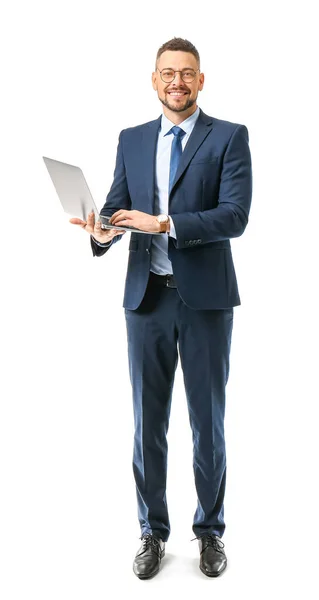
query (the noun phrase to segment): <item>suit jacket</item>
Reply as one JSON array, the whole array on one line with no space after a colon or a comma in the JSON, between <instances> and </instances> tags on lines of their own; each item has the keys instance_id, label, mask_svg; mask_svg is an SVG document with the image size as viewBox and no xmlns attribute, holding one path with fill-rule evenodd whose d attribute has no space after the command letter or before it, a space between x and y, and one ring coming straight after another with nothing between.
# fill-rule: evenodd
<instances>
[{"instance_id":1,"label":"suit jacket","mask_svg":"<svg viewBox=\"0 0 319 600\"><path fill-rule=\"evenodd\" d=\"M229 239L242 235L247 225L252 193L252 175L248 131L245 126L211 117L201 111L183 152L169 197L169 213L173 218L177 239L169 237L168 252L179 295L186 305L194 309L226 309L240 304L240 299ZM153 121L121 131L118 145L114 179L100 215L110 216L119 209L137 210L154 215L155 162L157 139L161 121L160 117ZM133 310L138 308L145 294L150 270L152 234L131 233L123 307ZM122 236L116 236L108 248L99 247L91 237L93 256L101 256L120 240Z\"/></svg>"}]
</instances>

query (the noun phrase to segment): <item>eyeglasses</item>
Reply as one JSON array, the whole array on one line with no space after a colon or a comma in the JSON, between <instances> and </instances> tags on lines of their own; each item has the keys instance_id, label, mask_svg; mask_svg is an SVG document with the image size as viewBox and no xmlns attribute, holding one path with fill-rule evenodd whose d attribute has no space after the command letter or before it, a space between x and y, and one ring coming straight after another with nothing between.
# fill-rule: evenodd
<instances>
[{"instance_id":1,"label":"eyeglasses","mask_svg":"<svg viewBox=\"0 0 319 600\"><path fill-rule=\"evenodd\" d=\"M199 71L199 69L196 71L192 69L184 69L181 71L176 71L172 69L168 68L161 70L157 69L159 71L162 81L166 83L170 83L175 79L176 75L176 73L180 73L182 79L185 83L189 83L193 82L196 76L197 71Z\"/></svg>"}]
</instances>

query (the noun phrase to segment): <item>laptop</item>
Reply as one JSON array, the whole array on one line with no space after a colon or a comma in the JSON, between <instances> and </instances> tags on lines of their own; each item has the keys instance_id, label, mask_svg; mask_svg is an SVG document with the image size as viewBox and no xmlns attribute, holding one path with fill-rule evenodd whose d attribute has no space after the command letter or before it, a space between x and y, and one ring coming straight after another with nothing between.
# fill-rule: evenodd
<instances>
[{"instance_id":1,"label":"laptop","mask_svg":"<svg viewBox=\"0 0 319 600\"><path fill-rule=\"evenodd\" d=\"M101 220L101 229L112 229L125 230L141 234L150 233L130 226L115 226L109 223L109 217L100 215L93 198L82 171L79 167L72 165L43 156L44 162L65 212L71 216L80 218L86 221L89 213L93 210L96 220ZM163 235L159 231L150 235Z\"/></svg>"}]
</instances>

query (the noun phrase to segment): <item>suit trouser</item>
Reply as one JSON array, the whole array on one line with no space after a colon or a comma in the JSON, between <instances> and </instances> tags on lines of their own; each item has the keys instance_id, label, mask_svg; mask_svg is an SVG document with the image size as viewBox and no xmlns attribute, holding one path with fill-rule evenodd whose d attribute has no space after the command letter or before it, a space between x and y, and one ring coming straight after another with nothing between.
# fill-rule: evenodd
<instances>
[{"instance_id":1,"label":"suit trouser","mask_svg":"<svg viewBox=\"0 0 319 600\"><path fill-rule=\"evenodd\" d=\"M224 432L225 390L229 372L229 359L233 321L233 308L222 310L192 310L182 301L176 289L154 285L151 276L141 305L135 310L125 309L127 333L129 368L133 397L135 432L134 436L133 469L136 486L138 512L141 534L150 533L167 541L170 534L170 526L166 496L167 462L167 437L174 378L178 360L178 346L182 368L193 441L193 469L198 502L193 521L193 531L197 537L211 532L221 537L225 531L224 515L224 500L226 477L226 456Z\"/></svg>"}]
</instances>

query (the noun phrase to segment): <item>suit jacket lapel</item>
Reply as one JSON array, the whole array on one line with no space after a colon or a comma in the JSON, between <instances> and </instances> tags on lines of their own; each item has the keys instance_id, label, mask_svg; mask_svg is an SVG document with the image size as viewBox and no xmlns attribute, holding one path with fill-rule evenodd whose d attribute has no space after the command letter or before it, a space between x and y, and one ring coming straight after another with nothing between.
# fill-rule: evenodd
<instances>
[{"instance_id":1,"label":"suit jacket lapel","mask_svg":"<svg viewBox=\"0 0 319 600\"><path fill-rule=\"evenodd\" d=\"M143 173L145 184L147 188L150 204L150 214L153 214L155 193L155 175L156 153L158 134L161 124L161 117L149 123L142 131ZM210 132L213 125L213 119L206 115L200 108L200 113L187 143L183 151L173 184L172 191L175 185L183 173L199 147Z\"/></svg>"},{"instance_id":2,"label":"suit jacket lapel","mask_svg":"<svg viewBox=\"0 0 319 600\"><path fill-rule=\"evenodd\" d=\"M155 175L156 153L158 134L161 124L161 115L159 118L149 123L147 127L143 129L142 149L143 155L143 175L152 209L153 211L153 207L155 192Z\"/></svg>"},{"instance_id":3,"label":"suit jacket lapel","mask_svg":"<svg viewBox=\"0 0 319 600\"><path fill-rule=\"evenodd\" d=\"M199 147L210 132L212 128L213 124L213 119L206 115L200 108L200 113L190 136L183 151L178 167L173 184L171 191L171 193L175 185L183 173Z\"/></svg>"}]
</instances>

